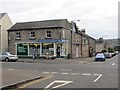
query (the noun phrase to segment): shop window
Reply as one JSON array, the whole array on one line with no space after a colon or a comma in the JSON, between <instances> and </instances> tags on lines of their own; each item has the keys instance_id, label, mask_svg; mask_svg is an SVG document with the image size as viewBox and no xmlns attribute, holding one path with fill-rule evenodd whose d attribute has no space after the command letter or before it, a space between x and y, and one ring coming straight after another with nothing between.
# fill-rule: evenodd
<instances>
[{"instance_id":1,"label":"shop window","mask_svg":"<svg viewBox=\"0 0 120 90\"><path fill-rule=\"evenodd\" d=\"M28 44L17 44L17 55L28 55Z\"/></svg>"},{"instance_id":2,"label":"shop window","mask_svg":"<svg viewBox=\"0 0 120 90\"><path fill-rule=\"evenodd\" d=\"M51 38L51 31L46 31L46 38Z\"/></svg>"},{"instance_id":3,"label":"shop window","mask_svg":"<svg viewBox=\"0 0 120 90\"><path fill-rule=\"evenodd\" d=\"M33 55L36 54L34 55L40 54L40 45L36 43L32 43L30 44L29 45L29 55Z\"/></svg>"},{"instance_id":4,"label":"shop window","mask_svg":"<svg viewBox=\"0 0 120 90\"><path fill-rule=\"evenodd\" d=\"M16 34L16 39L20 39L21 38L21 34L22 33L18 32Z\"/></svg>"},{"instance_id":5,"label":"shop window","mask_svg":"<svg viewBox=\"0 0 120 90\"><path fill-rule=\"evenodd\" d=\"M43 43L42 46L42 53L44 56L47 52L48 53L52 55L54 54L54 48L53 43Z\"/></svg>"},{"instance_id":6,"label":"shop window","mask_svg":"<svg viewBox=\"0 0 120 90\"><path fill-rule=\"evenodd\" d=\"M35 32L32 31L30 34L30 38L35 38Z\"/></svg>"}]
</instances>

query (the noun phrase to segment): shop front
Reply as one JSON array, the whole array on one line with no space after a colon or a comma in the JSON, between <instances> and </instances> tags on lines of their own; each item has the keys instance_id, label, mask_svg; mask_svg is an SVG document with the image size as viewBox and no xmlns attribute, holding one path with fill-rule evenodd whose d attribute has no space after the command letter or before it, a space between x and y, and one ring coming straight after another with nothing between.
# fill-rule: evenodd
<instances>
[{"instance_id":1,"label":"shop front","mask_svg":"<svg viewBox=\"0 0 120 90\"><path fill-rule=\"evenodd\" d=\"M16 54L19 56L26 56L30 57L35 54L37 57L46 57L47 54L49 54L49 55L54 57L61 58L67 57L68 53L68 40L64 40L50 39L47 39L43 40L39 40L36 42L24 42L24 43L22 42L16 43Z\"/></svg>"}]
</instances>

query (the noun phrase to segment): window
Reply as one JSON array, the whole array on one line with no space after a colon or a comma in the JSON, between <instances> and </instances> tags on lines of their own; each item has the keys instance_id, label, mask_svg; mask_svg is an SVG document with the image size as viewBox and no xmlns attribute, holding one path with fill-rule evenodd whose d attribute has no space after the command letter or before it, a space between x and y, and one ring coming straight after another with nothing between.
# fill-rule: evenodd
<instances>
[{"instance_id":1,"label":"window","mask_svg":"<svg viewBox=\"0 0 120 90\"><path fill-rule=\"evenodd\" d=\"M52 54L53 56L54 52L54 47L53 43L42 43L42 54L45 55L47 53Z\"/></svg>"},{"instance_id":2,"label":"window","mask_svg":"<svg viewBox=\"0 0 120 90\"><path fill-rule=\"evenodd\" d=\"M29 55L32 55L37 54L35 55L40 54L40 44L36 43L30 43L29 46Z\"/></svg>"},{"instance_id":3,"label":"window","mask_svg":"<svg viewBox=\"0 0 120 90\"><path fill-rule=\"evenodd\" d=\"M20 32L17 32L16 35L16 39L20 39L21 37L21 36Z\"/></svg>"},{"instance_id":4,"label":"window","mask_svg":"<svg viewBox=\"0 0 120 90\"><path fill-rule=\"evenodd\" d=\"M35 32L33 30L30 34L30 38L35 38Z\"/></svg>"},{"instance_id":5,"label":"window","mask_svg":"<svg viewBox=\"0 0 120 90\"><path fill-rule=\"evenodd\" d=\"M85 39L83 39L83 44L88 44L88 41Z\"/></svg>"},{"instance_id":6,"label":"window","mask_svg":"<svg viewBox=\"0 0 120 90\"><path fill-rule=\"evenodd\" d=\"M79 34L77 34L77 42L79 42Z\"/></svg>"},{"instance_id":7,"label":"window","mask_svg":"<svg viewBox=\"0 0 120 90\"><path fill-rule=\"evenodd\" d=\"M46 31L46 38L51 38L51 31Z\"/></svg>"}]
</instances>

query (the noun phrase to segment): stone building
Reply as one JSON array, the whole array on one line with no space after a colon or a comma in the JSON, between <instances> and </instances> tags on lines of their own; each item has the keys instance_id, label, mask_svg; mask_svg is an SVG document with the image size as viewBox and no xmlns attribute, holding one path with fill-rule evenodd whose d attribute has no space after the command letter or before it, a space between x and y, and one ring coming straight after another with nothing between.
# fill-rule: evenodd
<instances>
[{"instance_id":1,"label":"stone building","mask_svg":"<svg viewBox=\"0 0 120 90\"><path fill-rule=\"evenodd\" d=\"M104 50L108 51L108 48L113 48L113 49L118 46L119 46L118 43L118 39L106 39L100 38L96 40L96 52L102 52L100 51Z\"/></svg>"},{"instance_id":2,"label":"stone building","mask_svg":"<svg viewBox=\"0 0 120 90\"><path fill-rule=\"evenodd\" d=\"M92 47L95 51L95 43L94 43L90 41L94 41L96 40L92 38L79 30L74 22L70 22L66 19L59 19L57 20L47 20L43 21L25 22L17 23L12 27L8 30L8 37L9 35L8 41L9 47L9 51L14 53L18 55L19 56L30 57L34 54L35 54L40 57L45 57L49 52L49 55L59 58L76 58L85 57L89 57L90 47L89 48L90 42L91 44L91 49ZM85 43L87 44L83 44L83 41L87 42ZM85 51L86 55L84 53ZM86 40L81 40L84 39Z\"/></svg>"}]
</instances>

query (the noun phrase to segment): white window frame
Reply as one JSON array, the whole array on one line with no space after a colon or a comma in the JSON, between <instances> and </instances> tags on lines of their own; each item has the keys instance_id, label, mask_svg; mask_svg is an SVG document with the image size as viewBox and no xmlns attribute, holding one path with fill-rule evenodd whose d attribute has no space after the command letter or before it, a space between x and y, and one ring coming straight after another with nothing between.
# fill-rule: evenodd
<instances>
[{"instance_id":1,"label":"white window frame","mask_svg":"<svg viewBox=\"0 0 120 90\"><path fill-rule=\"evenodd\" d=\"M88 44L88 40L84 38L83 40L83 44Z\"/></svg>"},{"instance_id":2,"label":"white window frame","mask_svg":"<svg viewBox=\"0 0 120 90\"><path fill-rule=\"evenodd\" d=\"M35 38L35 31L31 31L30 34L30 38ZM34 32L34 33L33 34L33 32Z\"/></svg>"},{"instance_id":3,"label":"white window frame","mask_svg":"<svg viewBox=\"0 0 120 90\"><path fill-rule=\"evenodd\" d=\"M63 29L63 38L65 38L65 31Z\"/></svg>"},{"instance_id":4,"label":"white window frame","mask_svg":"<svg viewBox=\"0 0 120 90\"><path fill-rule=\"evenodd\" d=\"M47 32L46 30L46 38L51 38L52 34L52 31L48 30ZM51 37L48 36L49 34L50 36ZM51 33L48 33L49 32Z\"/></svg>"},{"instance_id":5,"label":"white window frame","mask_svg":"<svg viewBox=\"0 0 120 90\"><path fill-rule=\"evenodd\" d=\"M20 32L16 32L16 39L21 39L21 33Z\"/></svg>"}]
</instances>

